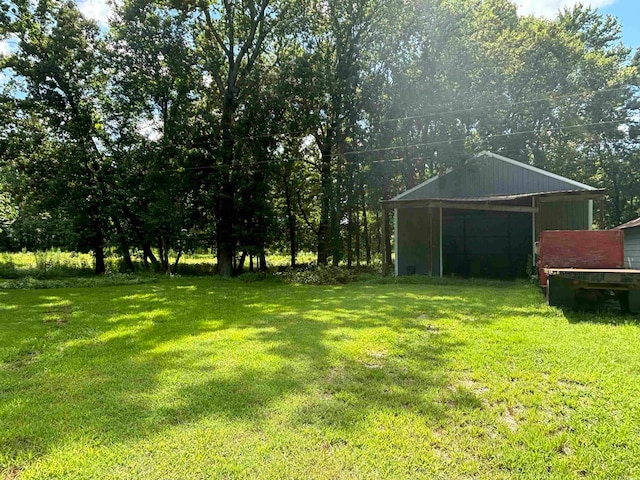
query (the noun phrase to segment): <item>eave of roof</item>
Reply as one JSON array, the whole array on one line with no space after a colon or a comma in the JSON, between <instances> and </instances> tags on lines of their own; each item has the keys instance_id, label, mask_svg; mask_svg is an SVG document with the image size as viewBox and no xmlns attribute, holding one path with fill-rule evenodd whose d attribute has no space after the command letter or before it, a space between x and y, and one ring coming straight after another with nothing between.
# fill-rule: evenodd
<instances>
[{"instance_id":1,"label":"eave of roof","mask_svg":"<svg viewBox=\"0 0 640 480\"><path fill-rule=\"evenodd\" d=\"M612 230L622 230L636 227L640 227L640 217L636 219L623 224L616 227Z\"/></svg>"},{"instance_id":2,"label":"eave of roof","mask_svg":"<svg viewBox=\"0 0 640 480\"><path fill-rule=\"evenodd\" d=\"M476 197L436 198L412 199L393 199L380 202L388 208L419 206L427 206L430 204L450 204L454 207L456 203L462 204L481 203L489 204L497 202L506 202L529 198L535 198L541 201L552 201L561 199L574 200L599 200L604 198L606 194L605 189L593 189L589 190L572 190L503 195L492 195Z\"/></svg>"}]
</instances>

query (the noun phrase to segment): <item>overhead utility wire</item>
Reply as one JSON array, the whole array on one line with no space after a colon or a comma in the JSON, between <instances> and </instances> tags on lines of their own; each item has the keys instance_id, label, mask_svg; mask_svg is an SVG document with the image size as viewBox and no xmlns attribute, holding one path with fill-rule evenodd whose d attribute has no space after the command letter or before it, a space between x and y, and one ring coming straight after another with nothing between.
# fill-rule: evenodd
<instances>
[{"instance_id":1,"label":"overhead utility wire","mask_svg":"<svg viewBox=\"0 0 640 480\"><path fill-rule=\"evenodd\" d=\"M371 122L371 125L382 125L394 122L415 120L478 111L489 109L495 109L512 107L548 101L551 99L555 101L561 100L578 96L586 96L625 90L630 88L626 86L607 89L593 90L586 92L556 95L552 92L548 92L542 93L547 96L534 99L511 102L497 103L462 109L450 110L428 113L418 115L390 118ZM305 130L304 131L282 132L254 135L249 135L235 138L239 141L275 138L285 136L290 139L294 139L301 140L314 135ZM353 127L358 126L359 122L355 122L343 125L346 127Z\"/></svg>"},{"instance_id":2,"label":"overhead utility wire","mask_svg":"<svg viewBox=\"0 0 640 480\"><path fill-rule=\"evenodd\" d=\"M415 147L435 146L440 145L464 142L468 139L462 138L460 139L444 140L418 143L414 144L385 147L347 152L340 154L332 154L331 157L335 159L340 156L355 155L359 155L369 153L380 153L405 149ZM619 123L621 122L617 121L604 121L581 124L553 127L546 129L547 132L552 131L559 131L571 129ZM537 130L527 130L479 137L474 140L488 140L526 134L537 133ZM171 170L168 172L179 172L195 170L209 170L229 168L231 165L220 164L198 167L186 167L179 169ZM272 164L277 163L272 160L264 160L251 162L235 164L239 166L249 166L265 164ZM404 158L396 158L388 160L376 160L371 163L385 163L398 162L404 160Z\"/></svg>"}]
</instances>

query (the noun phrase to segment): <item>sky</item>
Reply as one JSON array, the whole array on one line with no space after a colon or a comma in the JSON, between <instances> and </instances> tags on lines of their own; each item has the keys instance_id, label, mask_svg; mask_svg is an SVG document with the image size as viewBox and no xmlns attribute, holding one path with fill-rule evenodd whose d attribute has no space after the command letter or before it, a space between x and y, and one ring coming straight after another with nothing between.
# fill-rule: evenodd
<instances>
[{"instance_id":1,"label":"sky","mask_svg":"<svg viewBox=\"0 0 640 480\"><path fill-rule=\"evenodd\" d=\"M617 17L622 24L622 42L627 46L636 49L640 47L640 0L582 0L582 3L597 8L600 13L605 14L610 14ZM518 10L521 15L525 15L532 14L539 17L552 18L564 7L573 6L577 0L515 0L518 6Z\"/></svg>"},{"instance_id":2,"label":"sky","mask_svg":"<svg viewBox=\"0 0 640 480\"><path fill-rule=\"evenodd\" d=\"M610 14L618 17L623 24L622 42L635 50L640 47L640 0L582 0L583 4L597 8L602 14ZM520 14L525 15L530 14L547 18L553 18L561 8L574 5L577 0L515 0ZM106 0L78 0L79 6L84 15L104 24L109 15L109 8Z\"/></svg>"}]
</instances>

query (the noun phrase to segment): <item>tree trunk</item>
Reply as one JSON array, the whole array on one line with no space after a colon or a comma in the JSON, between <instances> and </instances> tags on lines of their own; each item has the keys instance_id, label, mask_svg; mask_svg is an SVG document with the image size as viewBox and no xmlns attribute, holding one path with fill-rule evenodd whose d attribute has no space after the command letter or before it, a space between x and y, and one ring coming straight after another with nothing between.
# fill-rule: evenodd
<instances>
[{"instance_id":1,"label":"tree trunk","mask_svg":"<svg viewBox=\"0 0 640 480\"><path fill-rule=\"evenodd\" d=\"M147 257L151 262L152 266L156 269L158 268L158 261L153 252L151 248L151 246L148 242L143 245L143 254L144 258L145 266L148 266Z\"/></svg>"},{"instance_id":2,"label":"tree trunk","mask_svg":"<svg viewBox=\"0 0 640 480\"><path fill-rule=\"evenodd\" d=\"M169 256L169 243L167 239L159 236L158 241L158 248L160 260L160 267L162 273L166 273L170 271Z\"/></svg>"},{"instance_id":3,"label":"tree trunk","mask_svg":"<svg viewBox=\"0 0 640 480\"><path fill-rule=\"evenodd\" d=\"M101 240L96 242L93 249L94 251L95 265L95 269L94 271L96 275L100 275L105 273L106 271L105 261L104 248Z\"/></svg>"},{"instance_id":4,"label":"tree trunk","mask_svg":"<svg viewBox=\"0 0 640 480\"><path fill-rule=\"evenodd\" d=\"M387 211L384 218L386 234L384 239L383 239L385 247L387 264L390 266L392 265L392 259L391 240L392 232L389 215Z\"/></svg>"},{"instance_id":5,"label":"tree trunk","mask_svg":"<svg viewBox=\"0 0 640 480\"><path fill-rule=\"evenodd\" d=\"M231 277L233 272L233 256L223 249L219 248L217 252L217 271L218 275L225 277Z\"/></svg>"},{"instance_id":6,"label":"tree trunk","mask_svg":"<svg viewBox=\"0 0 640 480\"><path fill-rule=\"evenodd\" d=\"M221 126L222 132L222 162L223 166L222 173L223 178L220 196L218 204L217 253L218 275L230 278L233 274L233 260L235 252L235 245L233 239L233 225L235 214L233 179L233 170L235 142L233 136L233 118L236 107L236 100L231 84L224 98Z\"/></svg>"},{"instance_id":7,"label":"tree trunk","mask_svg":"<svg viewBox=\"0 0 640 480\"><path fill-rule=\"evenodd\" d=\"M321 167L320 171L321 175L321 207L320 220L318 228L318 242L317 261L318 265L326 265L328 258L330 246L330 212L332 196L331 159L331 148L328 133L324 146L321 152Z\"/></svg>"},{"instance_id":8,"label":"tree trunk","mask_svg":"<svg viewBox=\"0 0 640 480\"><path fill-rule=\"evenodd\" d=\"M392 261L391 250L391 235L390 231L391 229L389 217L389 212L383 209L382 214L382 227L383 237L382 241L383 245L383 277L389 274L391 270Z\"/></svg>"},{"instance_id":9,"label":"tree trunk","mask_svg":"<svg viewBox=\"0 0 640 480\"><path fill-rule=\"evenodd\" d=\"M347 267L352 269L353 261L353 253L352 249L353 243L353 221L352 208L348 206L348 210L347 217L348 215L347 238Z\"/></svg>"},{"instance_id":10,"label":"tree trunk","mask_svg":"<svg viewBox=\"0 0 640 480\"><path fill-rule=\"evenodd\" d=\"M391 236L392 234L389 213L385 208L382 208L382 239L381 239L383 254L383 275L389 274L392 263L391 248ZM384 198L390 198L390 180L385 176L383 179L383 186L382 191Z\"/></svg>"},{"instance_id":11,"label":"tree trunk","mask_svg":"<svg viewBox=\"0 0 640 480\"><path fill-rule=\"evenodd\" d=\"M112 218L114 224L120 241L120 246L124 261L125 265L127 271L133 272L135 269L130 253L129 247L125 233L120 222L116 219Z\"/></svg>"},{"instance_id":12,"label":"tree trunk","mask_svg":"<svg viewBox=\"0 0 640 480\"><path fill-rule=\"evenodd\" d=\"M241 255L240 259L237 264L235 271L237 276L238 275L242 274L244 267L245 262L246 260L247 252L248 251L244 250Z\"/></svg>"},{"instance_id":13,"label":"tree trunk","mask_svg":"<svg viewBox=\"0 0 640 480\"><path fill-rule=\"evenodd\" d=\"M380 217L380 212L376 211L376 224L375 222L376 228L376 244L377 242L376 249L377 253L380 254L382 253L382 240L381 225L382 225Z\"/></svg>"},{"instance_id":14,"label":"tree trunk","mask_svg":"<svg viewBox=\"0 0 640 480\"><path fill-rule=\"evenodd\" d=\"M144 222L137 215L136 216L128 205L124 204L122 210L124 217L129 221L134 239L135 239L142 244L143 256L143 261L145 268L149 268L149 260L150 260L153 268L157 270L158 268L158 261L153 252L150 243L146 238ZM149 205L143 204L138 204L136 210L136 211L141 212L147 209Z\"/></svg>"},{"instance_id":15,"label":"tree trunk","mask_svg":"<svg viewBox=\"0 0 640 480\"><path fill-rule=\"evenodd\" d=\"M342 239L340 235L342 214L341 207L343 175L340 156L337 161L336 186L333 196L333 209L331 213L330 231L331 245L332 264L337 267L342 259L343 251Z\"/></svg>"},{"instance_id":16,"label":"tree trunk","mask_svg":"<svg viewBox=\"0 0 640 480\"><path fill-rule=\"evenodd\" d=\"M617 177L615 174L611 176L613 188L611 193L612 215L612 221L610 221L610 225L620 225L622 217L621 202L621 194Z\"/></svg>"},{"instance_id":17,"label":"tree trunk","mask_svg":"<svg viewBox=\"0 0 640 480\"><path fill-rule=\"evenodd\" d=\"M290 247L290 260L291 266L293 269L296 265L296 258L297 254L296 249L296 223L291 200L291 194L288 182L286 176L283 176L283 181L286 204L286 212L288 220L289 237Z\"/></svg>"},{"instance_id":18,"label":"tree trunk","mask_svg":"<svg viewBox=\"0 0 640 480\"><path fill-rule=\"evenodd\" d=\"M94 272L97 276L106 273L104 247L104 236L99 219L95 214L94 216L95 208L89 217L91 227L93 231L89 241L89 244L93 250L95 262Z\"/></svg>"},{"instance_id":19,"label":"tree trunk","mask_svg":"<svg viewBox=\"0 0 640 480\"><path fill-rule=\"evenodd\" d=\"M177 267L181 258L183 251L183 250L184 249L180 248L177 253L177 255L172 268L169 273L170 273L173 275L175 275L177 271Z\"/></svg>"},{"instance_id":20,"label":"tree trunk","mask_svg":"<svg viewBox=\"0 0 640 480\"><path fill-rule=\"evenodd\" d=\"M358 213L357 205L354 212L355 216L354 230L355 244L354 248L355 250L356 266L360 267L361 259L361 237L359 212Z\"/></svg>"},{"instance_id":21,"label":"tree trunk","mask_svg":"<svg viewBox=\"0 0 640 480\"><path fill-rule=\"evenodd\" d=\"M366 264L370 266L371 260L371 244L369 234L368 221L367 216L366 199L363 193L362 202L362 222L364 233L365 250L366 260Z\"/></svg>"},{"instance_id":22,"label":"tree trunk","mask_svg":"<svg viewBox=\"0 0 640 480\"><path fill-rule=\"evenodd\" d=\"M135 267L132 260L127 242L124 240L121 247L123 255L126 270L132 273L135 269Z\"/></svg>"}]
</instances>

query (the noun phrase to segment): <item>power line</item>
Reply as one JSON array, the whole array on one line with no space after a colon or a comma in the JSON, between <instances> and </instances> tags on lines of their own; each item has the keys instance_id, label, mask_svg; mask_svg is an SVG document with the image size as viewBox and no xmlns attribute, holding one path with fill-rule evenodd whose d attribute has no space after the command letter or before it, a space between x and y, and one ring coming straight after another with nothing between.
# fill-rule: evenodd
<instances>
[{"instance_id":1,"label":"power line","mask_svg":"<svg viewBox=\"0 0 640 480\"><path fill-rule=\"evenodd\" d=\"M394 122L398 122L430 118L493 109L506 108L550 101L550 100L557 101L579 96L585 97L605 93L610 93L618 91L629 90L629 86L619 87L558 95L553 92L543 92L540 97L534 99L511 102L488 104L463 109L445 110L417 115L391 118L370 122L370 126L382 125ZM255 135L249 135L240 137L236 137L236 141L267 139L271 138L275 139L286 136L288 139L301 140L314 135L307 130L301 130L292 132L287 131ZM355 127L360 125L360 122L344 124L344 127Z\"/></svg>"},{"instance_id":2,"label":"power line","mask_svg":"<svg viewBox=\"0 0 640 480\"><path fill-rule=\"evenodd\" d=\"M352 155L361 155L371 153L382 153L391 151L404 150L409 148L434 146L465 142L469 139L464 138L456 139L425 142L412 144L368 149L342 153L343 156ZM545 129L546 132L552 132L572 129L604 125L619 124L619 120L613 121L604 121L554 127ZM519 135L535 134L539 132L535 130L520 131L477 137L473 140L480 141L486 141L498 138L504 138ZM220 169L227 169L232 167L231 165L219 164L197 167L186 167L179 169L164 171L167 172L175 172L209 170ZM247 163L238 163L233 166L251 166L277 163L273 160L260 160ZM396 158L387 160L377 160L370 162L375 164L388 163L395 163L406 160L404 158ZM330 158L334 159L340 157L340 154L332 154Z\"/></svg>"},{"instance_id":3,"label":"power line","mask_svg":"<svg viewBox=\"0 0 640 480\"><path fill-rule=\"evenodd\" d=\"M628 86L558 95L553 92L543 92L540 97L534 99L511 102L488 104L463 109L447 110L416 115L384 119L370 123L369 126L398 122L480 111L490 109L507 108L548 101L552 100L556 102L569 98L580 96L585 97L605 93L628 90ZM425 142L344 152L342 156L350 156L371 153L381 153L419 147L424 147L466 142L466 138ZM294 140L302 140L314 135L305 130L296 132L283 132L236 137L235 141L264 139L268 138L277 139L284 137ZM614 120L546 128L546 132L618 123L625 123L618 120ZM476 140L484 140L536 133L535 129L526 131L511 132L486 136ZM219 164L199 167L186 167L172 171L178 172L189 170L207 170L221 168L229 168L229 165ZM211 141L203 141L181 146L191 148L203 145L211 145ZM273 160L249 162L245 165L254 165L274 163ZM175 148L175 144L162 145L162 149ZM387 163L391 160L378 160L371 163ZM359 122L343 125L349 127L358 126ZM339 157L339 154L332 154L331 158ZM395 158L394 162L403 160ZM244 164L235 164L241 166Z\"/></svg>"}]
</instances>

